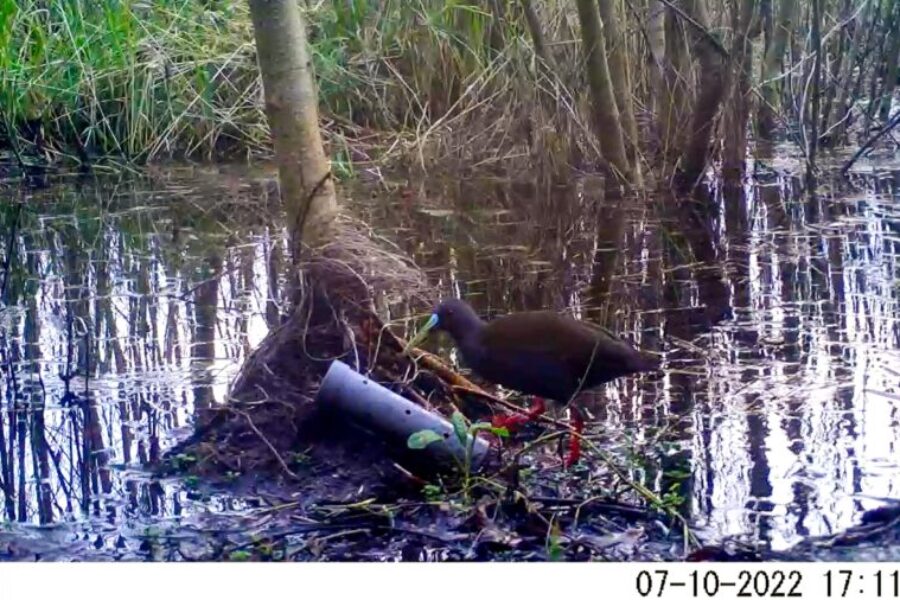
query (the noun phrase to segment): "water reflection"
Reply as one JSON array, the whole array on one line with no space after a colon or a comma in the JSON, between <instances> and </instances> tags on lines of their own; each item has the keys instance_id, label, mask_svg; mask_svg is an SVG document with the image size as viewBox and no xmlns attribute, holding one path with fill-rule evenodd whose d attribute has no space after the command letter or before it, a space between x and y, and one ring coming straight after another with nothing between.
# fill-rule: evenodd
<instances>
[{"instance_id":1,"label":"water reflection","mask_svg":"<svg viewBox=\"0 0 900 600\"><path fill-rule=\"evenodd\" d=\"M2 363L0 425L0 487L7 521L45 525L99 518L112 524L137 515L159 519L180 515L190 489L146 480L146 468L158 462L164 449L213 403L220 402L237 365L266 332L266 307L270 278L256 274L264 248L270 255L282 238L272 233L258 206L247 205L248 190L228 197L220 179L215 188L185 187L184 180L156 181L108 178L97 180L63 178L50 187L31 191L11 180L3 183L4 198L0 211L4 264L8 264L0 321L0 359ZM252 195L264 208L267 191L259 185Z\"/></svg>"},{"instance_id":2,"label":"water reflection","mask_svg":"<svg viewBox=\"0 0 900 600\"><path fill-rule=\"evenodd\" d=\"M622 381L606 389L605 400L593 405L598 431L610 438L625 425L637 443L677 442L678 450L662 461L665 470L687 463L693 477L677 489L691 495L691 514L710 536L742 535L783 549L804 536L835 532L856 523L861 512L895 496L900 464L893 451L899 432L896 411L900 397L900 327L898 323L898 242L897 173L833 183L829 191L807 200L799 180L769 172L760 182L727 184L709 194L685 201L666 196L611 206L589 179L569 187L448 181L435 182L412 203L369 204L363 207L371 221L388 230L403 222L397 235L446 293L464 293L485 313L550 307L605 321L640 344L665 351L668 371L661 380ZM672 483L662 474L647 471L648 482L662 492ZM618 210L625 216L625 230L610 236ZM620 253L618 268L610 275L607 249Z\"/></svg>"},{"instance_id":3,"label":"water reflection","mask_svg":"<svg viewBox=\"0 0 900 600\"><path fill-rule=\"evenodd\" d=\"M465 295L485 314L540 308L562 310L603 322L642 345L665 353L665 376L619 381L587 404L603 440L620 445L624 435L652 460L634 473L660 492L675 489L690 498L689 512L709 536L742 535L783 548L804 536L836 531L857 522L861 511L896 496L900 462L896 457L900 368L897 278L900 241L899 174L878 172L837 184L810 200L800 194L796 179L770 174L754 184L736 182L689 201L668 197L622 199L605 196L601 183L587 176L571 185L454 179L350 189L354 210L409 251L443 293ZM174 172L154 181L127 179L61 180L40 191L5 182L0 210L0 264L9 263L0 315L0 399L0 491L4 520L38 525L91 519L109 523L182 523L199 509L228 504L227 499L193 501L186 486L148 481L145 470L212 405L221 402L239 364L278 319L285 255L270 182L253 174L223 170L212 173ZM110 533L100 545L114 555L119 540Z\"/></svg>"}]
</instances>

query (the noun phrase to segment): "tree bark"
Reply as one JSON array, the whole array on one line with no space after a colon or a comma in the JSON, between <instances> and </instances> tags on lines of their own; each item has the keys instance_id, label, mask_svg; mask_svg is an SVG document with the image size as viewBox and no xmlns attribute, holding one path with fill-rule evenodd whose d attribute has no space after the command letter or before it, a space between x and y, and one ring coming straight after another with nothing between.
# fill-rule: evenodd
<instances>
[{"instance_id":1,"label":"tree bark","mask_svg":"<svg viewBox=\"0 0 900 600\"><path fill-rule=\"evenodd\" d=\"M318 101L311 59L307 45L305 25L296 0L249 0L265 97L265 107L272 134L282 198L287 214L294 262L299 260L301 244L317 246L337 212L337 201L329 161L324 151L318 119Z\"/></svg>"},{"instance_id":2,"label":"tree bark","mask_svg":"<svg viewBox=\"0 0 900 600\"><path fill-rule=\"evenodd\" d=\"M898 0L885 0L881 5L872 27L872 40L873 44L868 79L868 95L869 103L865 111L862 132L871 132L872 120L881 104L879 91L880 73L880 65L885 62L890 40L888 33L892 19L892 13L894 5ZM863 140L867 134L863 133Z\"/></svg>"},{"instance_id":3,"label":"tree bark","mask_svg":"<svg viewBox=\"0 0 900 600\"><path fill-rule=\"evenodd\" d=\"M829 121L838 92L842 65L845 55L850 53L847 43L847 33L854 11L851 0L843 0L838 21L840 28L838 35L833 35L830 41L829 49L826 55L828 59L828 80L824 90L824 103L821 110L820 132L828 131Z\"/></svg>"},{"instance_id":4,"label":"tree bark","mask_svg":"<svg viewBox=\"0 0 900 600\"><path fill-rule=\"evenodd\" d=\"M832 144L837 143L843 138L846 127L847 100L851 89L851 80L859 51L863 43L864 33L870 24L873 4L873 0L863 0L864 5L861 17L856 20L854 32L847 51L842 58L842 65L840 70L837 94L836 100L832 103L827 125L832 130L828 132L828 138Z\"/></svg>"},{"instance_id":5,"label":"tree bark","mask_svg":"<svg viewBox=\"0 0 900 600\"><path fill-rule=\"evenodd\" d=\"M521 0L521 4L532 41L535 55L538 59L538 68L539 72L544 70L553 68L547 47L547 45L542 26L539 18L531 0Z\"/></svg>"},{"instance_id":6,"label":"tree bark","mask_svg":"<svg viewBox=\"0 0 900 600\"><path fill-rule=\"evenodd\" d=\"M755 0L741 0L740 4L733 5L733 29L735 33L732 46L732 73L735 79L732 88L732 101L726 116L723 164L723 171L727 177L738 177L742 175L745 163L747 140L747 122L750 114L752 54L752 45L751 38L754 32L756 5Z\"/></svg>"},{"instance_id":7,"label":"tree bark","mask_svg":"<svg viewBox=\"0 0 900 600\"><path fill-rule=\"evenodd\" d=\"M900 61L900 0L894 0L893 5L893 15L892 24L889 28L890 34L886 59L885 77L883 83L879 116L883 121L887 121L890 115L890 109L892 105L894 91L898 77L898 61Z\"/></svg>"},{"instance_id":8,"label":"tree bark","mask_svg":"<svg viewBox=\"0 0 900 600\"><path fill-rule=\"evenodd\" d=\"M773 38L767 48L764 60L762 79L762 100L759 105L758 118L758 126L761 137L770 138L775 128L775 115L779 109L782 85L780 79L783 63L783 59L789 38L793 28L792 24L796 9L797 0L780 0L778 17L774 27Z\"/></svg>"},{"instance_id":9,"label":"tree bark","mask_svg":"<svg viewBox=\"0 0 900 600\"><path fill-rule=\"evenodd\" d=\"M713 125L727 88L727 57L709 31L707 15L703 0L687 0L684 5L685 11L696 25L689 27L693 41L693 49L699 68L699 90L691 119L690 136L683 157L677 184L683 192L694 187L706 168Z\"/></svg>"},{"instance_id":10,"label":"tree bark","mask_svg":"<svg viewBox=\"0 0 900 600\"><path fill-rule=\"evenodd\" d=\"M660 117L660 133L663 143L663 155L667 161L676 162L679 155L687 145L687 128L685 124L693 98L693 90L688 86L693 80L692 67L687 47L685 30L675 9L667 6L662 17L665 58L663 75L664 79L664 109Z\"/></svg>"},{"instance_id":11,"label":"tree bark","mask_svg":"<svg viewBox=\"0 0 900 600\"><path fill-rule=\"evenodd\" d=\"M598 0L600 17L609 60L608 62L613 91L622 122L622 127L626 150L633 172L637 174L638 135L633 106L631 79L628 67L628 59L625 38L622 34L613 0Z\"/></svg>"},{"instance_id":12,"label":"tree bark","mask_svg":"<svg viewBox=\"0 0 900 600\"><path fill-rule=\"evenodd\" d=\"M654 114L659 122L665 123L664 118L669 112L667 108L670 104L667 100L668 92L665 82L666 59L665 52L666 47L665 20L666 6L658 0L650 0L648 7L648 19L647 32L649 56L652 62L650 77L651 96L653 103Z\"/></svg>"},{"instance_id":13,"label":"tree bark","mask_svg":"<svg viewBox=\"0 0 900 600\"><path fill-rule=\"evenodd\" d=\"M581 30L586 69L592 100L593 125L600 144L602 153L614 171L614 175L621 181L630 182L632 177L628 159L626 154L620 117L613 90L605 50L605 44L596 2L592 0L576 0Z\"/></svg>"},{"instance_id":14,"label":"tree bark","mask_svg":"<svg viewBox=\"0 0 900 600\"><path fill-rule=\"evenodd\" d=\"M821 27L821 0L811 0L811 42L815 55L814 59L810 103L809 134L807 146L807 181L812 183L815 169L818 142L820 111L820 93L822 58Z\"/></svg>"}]
</instances>

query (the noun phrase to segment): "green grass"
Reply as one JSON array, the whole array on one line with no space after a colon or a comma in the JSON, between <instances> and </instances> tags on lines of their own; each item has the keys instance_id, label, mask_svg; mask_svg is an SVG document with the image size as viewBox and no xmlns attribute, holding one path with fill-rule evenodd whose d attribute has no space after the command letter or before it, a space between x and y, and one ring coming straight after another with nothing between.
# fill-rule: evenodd
<instances>
[{"instance_id":1,"label":"green grass","mask_svg":"<svg viewBox=\"0 0 900 600\"><path fill-rule=\"evenodd\" d=\"M112 156L136 162L183 156L205 158L266 153L269 143L246 0L0 0L0 126L16 155L52 161L63 157L86 161ZM492 18L478 2L426 0L328 0L312 3L307 18L327 136L339 132L339 145L331 150L348 154L346 139L370 139L370 132L410 136L416 143L428 139L444 146L509 149L519 121L530 118L538 98L532 75L530 42L518 16L511 12L503 23L505 43L501 53L493 51L489 43ZM452 138L434 132L467 129L472 135ZM491 145L491 135L503 142Z\"/></svg>"},{"instance_id":2,"label":"green grass","mask_svg":"<svg viewBox=\"0 0 900 600\"><path fill-rule=\"evenodd\" d=\"M210 154L229 145L253 148L265 141L260 119L248 23L237 2L209 10L195 0L167 0L148 2L109 0L0 0L0 111L7 131L17 132L21 151L45 154L72 153L85 157L110 154L135 159L149 158L178 151L187 154Z\"/></svg>"}]
</instances>

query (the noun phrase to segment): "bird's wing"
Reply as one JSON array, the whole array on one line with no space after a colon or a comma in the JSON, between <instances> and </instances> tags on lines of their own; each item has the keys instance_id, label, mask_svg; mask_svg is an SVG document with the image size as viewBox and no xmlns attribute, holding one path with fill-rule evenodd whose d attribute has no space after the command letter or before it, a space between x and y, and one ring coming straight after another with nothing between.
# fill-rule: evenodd
<instances>
[{"instance_id":1,"label":"bird's wing","mask_svg":"<svg viewBox=\"0 0 900 600\"><path fill-rule=\"evenodd\" d=\"M545 353L560 359L576 371L591 363L627 362L632 360L637 351L630 345L596 324L568 317L549 311L514 313L489 322L484 331L485 343L489 348L500 351L512 351L517 350L538 353ZM583 373L572 373L579 377Z\"/></svg>"}]
</instances>

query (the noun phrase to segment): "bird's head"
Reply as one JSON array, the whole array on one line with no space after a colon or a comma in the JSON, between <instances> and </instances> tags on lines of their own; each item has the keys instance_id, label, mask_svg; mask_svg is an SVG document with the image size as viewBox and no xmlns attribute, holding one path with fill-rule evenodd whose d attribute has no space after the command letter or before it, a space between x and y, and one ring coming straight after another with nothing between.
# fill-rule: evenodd
<instances>
[{"instance_id":1,"label":"bird's head","mask_svg":"<svg viewBox=\"0 0 900 600\"><path fill-rule=\"evenodd\" d=\"M478 330L482 322L471 306L461 299L452 298L443 301L437 305L427 321L406 346L406 350L420 343L428 336L431 331L446 331L457 341L463 338L466 334Z\"/></svg>"}]
</instances>

